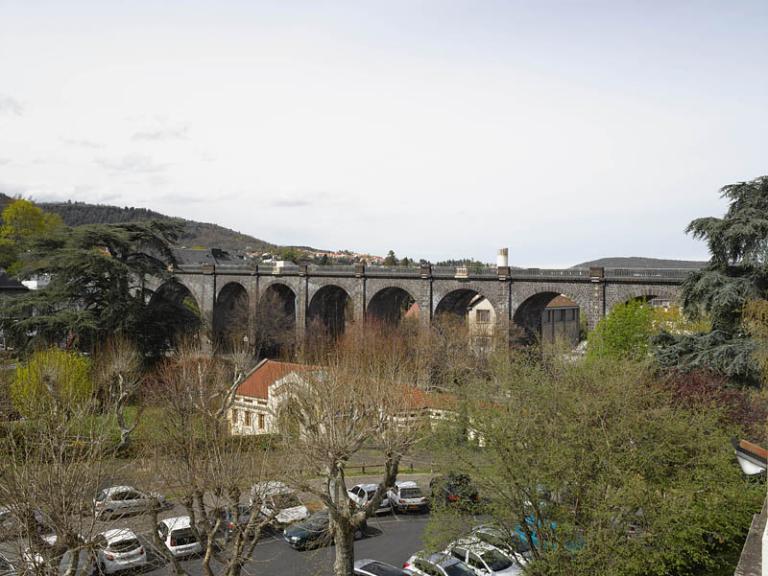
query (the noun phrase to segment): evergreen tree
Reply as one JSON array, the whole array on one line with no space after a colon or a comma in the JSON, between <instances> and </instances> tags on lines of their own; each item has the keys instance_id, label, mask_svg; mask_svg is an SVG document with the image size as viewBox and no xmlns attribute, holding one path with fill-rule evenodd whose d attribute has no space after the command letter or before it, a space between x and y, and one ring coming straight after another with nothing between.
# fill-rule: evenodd
<instances>
[{"instance_id":1,"label":"evergreen tree","mask_svg":"<svg viewBox=\"0 0 768 576\"><path fill-rule=\"evenodd\" d=\"M383 262L384 267L385 266L397 266L398 264L398 260L393 250L389 250L389 251Z\"/></svg>"},{"instance_id":2,"label":"evergreen tree","mask_svg":"<svg viewBox=\"0 0 768 576\"><path fill-rule=\"evenodd\" d=\"M709 332L687 335L662 334L656 341L658 345L657 358L662 366L687 370L704 368L726 376L733 381L743 384L759 384L760 370L754 357L755 345L743 323L743 310L748 301L768 298L768 175L749 181L726 186L721 189L721 194L731 202L724 218L706 217L692 221L686 231L695 238L707 241L711 257L707 266L690 274L682 286L682 300L685 313L695 319L706 313L711 320L712 328Z\"/></svg>"},{"instance_id":3,"label":"evergreen tree","mask_svg":"<svg viewBox=\"0 0 768 576\"><path fill-rule=\"evenodd\" d=\"M45 274L50 276L50 284L44 289L30 293L13 301L9 316L23 319L12 321L7 320L0 326L15 338L17 345L24 345L30 334L47 343L64 343L89 351L99 339L119 333L130 339L140 339L147 326L162 322L155 311L149 311L149 292L144 286L145 276L168 277L168 264L174 262L171 246L180 230L174 222L152 222L109 225L92 225L73 228L60 227L50 235L38 239L33 246L30 261L21 273L28 276Z\"/></svg>"}]
</instances>

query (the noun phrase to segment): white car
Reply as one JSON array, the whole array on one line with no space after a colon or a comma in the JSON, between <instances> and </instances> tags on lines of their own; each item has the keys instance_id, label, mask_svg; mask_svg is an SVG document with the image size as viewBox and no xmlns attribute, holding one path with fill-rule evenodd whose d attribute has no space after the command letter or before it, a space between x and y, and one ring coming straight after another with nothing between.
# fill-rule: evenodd
<instances>
[{"instance_id":1,"label":"white car","mask_svg":"<svg viewBox=\"0 0 768 576\"><path fill-rule=\"evenodd\" d=\"M429 503L427 497L425 497L418 485L412 481L399 481L391 488L390 488L387 495L388 499L395 511L399 512L410 511L422 511L428 509Z\"/></svg>"},{"instance_id":2,"label":"white car","mask_svg":"<svg viewBox=\"0 0 768 576\"><path fill-rule=\"evenodd\" d=\"M260 503L260 513L267 518L272 518L272 523L279 527L283 527L305 519L309 517L309 511L299 498L296 491L279 481L265 481L254 485L251 490L250 506Z\"/></svg>"},{"instance_id":3,"label":"white car","mask_svg":"<svg viewBox=\"0 0 768 576\"><path fill-rule=\"evenodd\" d=\"M366 505L374 496L378 488L378 484L360 484L356 485L348 491L348 495L358 508ZM385 493L374 513L377 514L384 514L392 512L392 506L388 498Z\"/></svg>"},{"instance_id":4,"label":"white car","mask_svg":"<svg viewBox=\"0 0 768 576\"><path fill-rule=\"evenodd\" d=\"M181 557L196 554L202 552L202 546L196 535L191 525L191 521L189 516L181 516L164 519L160 521L157 527L158 534L166 547L174 557Z\"/></svg>"},{"instance_id":5,"label":"white car","mask_svg":"<svg viewBox=\"0 0 768 576\"><path fill-rule=\"evenodd\" d=\"M128 528L107 530L96 537L94 542L96 546L99 571L105 574L112 574L119 571L147 565L147 554L134 532Z\"/></svg>"},{"instance_id":6,"label":"white car","mask_svg":"<svg viewBox=\"0 0 768 576\"><path fill-rule=\"evenodd\" d=\"M474 572L476 576L487 576L491 575L508 576L517 576L522 574L525 561L521 557L507 553L492 545L482 541L474 536L454 542L449 545L446 552L469 566Z\"/></svg>"},{"instance_id":7,"label":"white car","mask_svg":"<svg viewBox=\"0 0 768 576\"><path fill-rule=\"evenodd\" d=\"M418 576L476 576L471 568L456 558L444 552L431 554L417 553L411 556L403 565L403 569L411 574Z\"/></svg>"},{"instance_id":8,"label":"white car","mask_svg":"<svg viewBox=\"0 0 768 576\"><path fill-rule=\"evenodd\" d=\"M101 490L94 500L94 510L97 517L102 518L145 512L155 506L162 508L166 506L165 498L161 495L144 493L130 486L115 486Z\"/></svg>"}]
</instances>

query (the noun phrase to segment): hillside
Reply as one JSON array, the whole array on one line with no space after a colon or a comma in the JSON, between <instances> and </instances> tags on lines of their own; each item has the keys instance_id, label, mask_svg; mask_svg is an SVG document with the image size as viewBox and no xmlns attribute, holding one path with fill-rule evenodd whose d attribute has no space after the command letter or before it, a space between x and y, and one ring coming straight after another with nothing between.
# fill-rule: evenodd
<instances>
[{"instance_id":1,"label":"hillside","mask_svg":"<svg viewBox=\"0 0 768 576\"><path fill-rule=\"evenodd\" d=\"M680 260L662 259L639 257L607 257L575 265L573 268L587 268L592 266L610 268L675 268L694 269L699 268L705 265L706 261L694 261Z\"/></svg>"},{"instance_id":2,"label":"hillside","mask_svg":"<svg viewBox=\"0 0 768 576\"><path fill-rule=\"evenodd\" d=\"M67 226L76 226L86 224L110 224L154 219L159 220L176 220L184 223L184 231L179 240L179 247L193 247L220 248L228 250L269 251L275 248L274 244L213 224L175 218L143 208L123 207L76 202L56 203L44 203L38 203L44 210L59 214Z\"/></svg>"}]
</instances>

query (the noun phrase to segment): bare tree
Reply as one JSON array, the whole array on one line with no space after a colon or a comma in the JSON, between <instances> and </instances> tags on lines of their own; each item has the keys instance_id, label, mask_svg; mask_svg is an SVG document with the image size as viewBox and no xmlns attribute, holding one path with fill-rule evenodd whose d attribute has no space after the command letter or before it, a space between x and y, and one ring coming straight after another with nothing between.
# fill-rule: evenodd
<instances>
[{"instance_id":1,"label":"bare tree","mask_svg":"<svg viewBox=\"0 0 768 576\"><path fill-rule=\"evenodd\" d=\"M265 475L268 466L267 451L254 443L229 435L227 416L237 389L245 374L245 353L234 353L228 361L203 354L196 348L181 350L159 368L153 393L154 403L163 409L164 417L153 450L157 473L165 488L180 495L181 504L190 518L192 530L203 546L202 569L206 576L218 574L238 576L252 554L262 532L272 519L261 515L261 504L258 500L243 504L244 488ZM177 574L183 572L177 561L168 554L171 569Z\"/></svg>"},{"instance_id":2,"label":"bare tree","mask_svg":"<svg viewBox=\"0 0 768 576\"><path fill-rule=\"evenodd\" d=\"M397 477L401 460L425 434L425 424L418 418L411 417L411 390L425 372L421 354L392 332L385 334L358 330L347 335L322 362L323 366L315 371L305 372L295 379L286 379L279 392L292 408L282 417L294 419L295 425L287 427L298 434L288 433L283 447L290 455L285 459L292 466L286 475L296 487L317 496L328 509L332 536L335 542L335 556L334 573L338 576L353 575L355 533L365 530L366 520L374 512ZM352 458L364 448L371 449L377 454L383 469L374 497L361 507L356 507L348 495L346 468Z\"/></svg>"},{"instance_id":3,"label":"bare tree","mask_svg":"<svg viewBox=\"0 0 768 576\"><path fill-rule=\"evenodd\" d=\"M130 400L135 400L143 380L142 356L137 347L127 339L119 336L108 341L96 354L95 378L103 395L111 409L119 428L120 437L119 442L115 449L119 453L129 448L130 436L134 431L140 419L142 406L138 405L138 411L130 424L126 417L126 409Z\"/></svg>"},{"instance_id":4,"label":"bare tree","mask_svg":"<svg viewBox=\"0 0 768 576\"><path fill-rule=\"evenodd\" d=\"M77 394L55 393L71 375L59 364L41 368L45 380L43 389L38 388L37 395L45 395L45 401L39 402L37 411L26 413L26 419L14 422L0 444L2 459L0 466L0 500L7 508L14 526L8 535L16 545L26 571L39 574L63 574L71 576L89 571L93 567L94 537L98 529L93 511L93 499L104 479L109 462L108 457L113 451L108 423L101 416L101 408L95 394Z\"/></svg>"},{"instance_id":5,"label":"bare tree","mask_svg":"<svg viewBox=\"0 0 768 576\"><path fill-rule=\"evenodd\" d=\"M287 357L292 355L296 346L296 323L294 305L290 300L284 300L274 291L267 291L260 299L256 306L253 322L254 346L255 357Z\"/></svg>"}]
</instances>

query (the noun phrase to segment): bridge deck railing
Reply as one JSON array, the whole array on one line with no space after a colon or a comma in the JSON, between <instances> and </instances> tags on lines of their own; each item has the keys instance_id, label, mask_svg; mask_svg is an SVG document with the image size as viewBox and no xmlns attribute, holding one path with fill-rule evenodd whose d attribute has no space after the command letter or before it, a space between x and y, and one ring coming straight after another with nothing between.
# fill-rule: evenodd
<instances>
[{"instance_id":1,"label":"bridge deck railing","mask_svg":"<svg viewBox=\"0 0 768 576\"><path fill-rule=\"evenodd\" d=\"M655 278L677 280L685 279L694 269L643 269L621 268L607 268L605 271L605 278L644 278L642 279Z\"/></svg>"},{"instance_id":2,"label":"bridge deck railing","mask_svg":"<svg viewBox=\"0 0 768 576\"><path fill-rule=\"evenodd\" d=\"M417 277L421 275L421 266L365 266L365 274L369 276L384 276L395 275L412 276Z\"/></svg>"},{"instance_id":3,"label":"bridge deck railing","mask_svg":"<svg viewBox=\"0 0 768 576\"><path fill-rule=\"evenodd\" d=\"M297 275L305 273L314 276L356 276L361 275L373 277L402 276L417 278L428 275L437 278L481 278L498 277L500 270L493 266L482 267L444 266L419 267L413 266L379 266L339 265L321 266L317 265L301 266L291 263L279 264L261 263L257 266L239 263L220 263L215 265L183 264L176 269L180 272L194 274L218 272L224 274L278 274ZM634 279L672 281L682 281L695 269L605 268L602 272L603 278L621 280ZM519 280L532 280L552 278L591 278L595 271L587 268L551 269L528 268L510 268L502 271L504 277Z\"/></svg>"}]
</instances>

